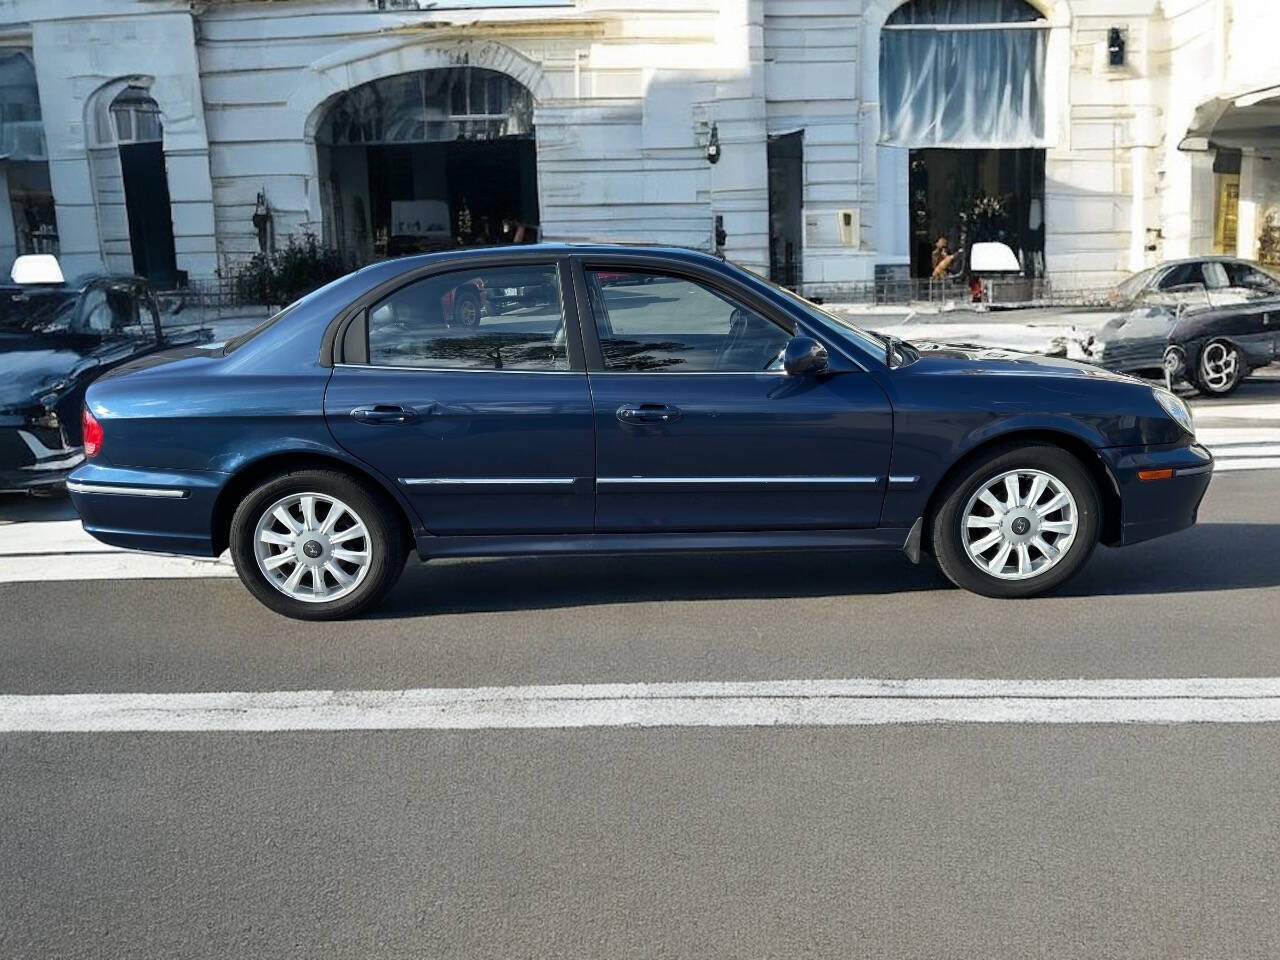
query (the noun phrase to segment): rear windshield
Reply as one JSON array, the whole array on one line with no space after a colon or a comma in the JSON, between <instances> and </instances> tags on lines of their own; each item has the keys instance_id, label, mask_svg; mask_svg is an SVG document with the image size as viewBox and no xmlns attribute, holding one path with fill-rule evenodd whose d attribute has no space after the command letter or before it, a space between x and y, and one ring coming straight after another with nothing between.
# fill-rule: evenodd
<instances>
[{"instance_id":1,"label":"rear windshield","mask_svg":"<svg viewBox=\"0 0 1280 960\"><path fill-rule=\"evenodd\" d=\"M0 328L35 333L68 333L74 319L78 293L73 290L16 290L0 291Z\"/></svg>"}]
</instances>

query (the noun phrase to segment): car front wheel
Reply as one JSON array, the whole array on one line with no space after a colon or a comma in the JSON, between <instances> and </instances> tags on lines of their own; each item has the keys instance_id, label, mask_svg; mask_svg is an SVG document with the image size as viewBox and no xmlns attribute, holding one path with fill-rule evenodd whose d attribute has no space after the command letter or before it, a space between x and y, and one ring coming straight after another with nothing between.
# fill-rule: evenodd
<instances>
[{"instance_id":1,"label":"car front wheel","mask_svg":"<svg viewBox=\"0 0 1280 960\"><path fill-rule=\"evenodd\" d=\"M310 470L283 474L260 485L243 500L232 518L230 544L233 561L242 582L261 602L277 612L300 620L330 620L354 616L378 602L398 579L407 554L406 537L391 504L350 477L334 471Z\"/></svg>"},{"instance_id":2,"label":"car front wheel","mask_svg":"<svg viewBox=\"0 0 1280 960\"><path fill-rule=\"evenodd\" d=\"M1097 541L1100 527L1100 498L1092 477L1078 460L1063 449L1042 443L999 450L956 476L945 486L932 520L932 551L946 577L958 586L986 596L1001 598L1031 597L1049 590L1073 576L1085 564Z\"/></svg>"}]
</instances>

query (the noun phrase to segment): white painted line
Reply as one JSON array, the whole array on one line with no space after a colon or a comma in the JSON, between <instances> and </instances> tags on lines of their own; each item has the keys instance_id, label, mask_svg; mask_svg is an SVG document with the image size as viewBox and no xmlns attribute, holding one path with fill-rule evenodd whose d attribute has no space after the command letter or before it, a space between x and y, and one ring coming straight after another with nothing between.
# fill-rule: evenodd
<instances>
[{"instance_id":1,"label":"white painted line","mask_svg":"<svg viewBox=\"0 0 1280 960\"><path fill-rule=\"evenodd\" d=\"M87 580L146 579L235 576L229 556L216 559L197 558L124 550L103 544L86 533L78 520L0 523L0 583Z\"/></svg>"},{"instance_id":2,"label":"white painted line","mask_svg":"<svg viewBox=\"0 0 1280 960\"><path fill-rule=\"evenodd\" d=\"M224 577L236 576L229 559L207 559L151 554L107 551L101 554L81 552L40 556L0 556L0 583L141 579Z\"/></svg>"},{"instance_id":3,"label":"white painted line","mask_svg":"<svg viewBox=\"0 0 1280 960\"><path fill-rule=\"evenodd\" d=\"M1197 424L1196 439L1207 445L1237 443L1257 443L1280 442L1280 426L1270 427L1202 427Z\"/></svg>"},{"instance_id":4,"label":"white painted line","mask_svg":"<svg viewBox=\"0 0 1280 960\"><path fill-rule=\"evenodd\" d=\"M1280 722L1280 678L1189 678L1076 680L874 679L610 684L357 691L206 692L202 693L23 695L0 696L0 732L142 732L361 730L444 730L630 727L854 726L896 724L971 723L1091 724L1102 723L1180 724Z\"/></svg>"},{"instance_id":5,"label":"white painted line","mask_svg":"<svg viewBox=\"0 0 1280 960\"><path fill-rule=\"evenodd\" d=\"M1217 458L1214 468L1215 473L1245 470L1280 469L1280 456L1268 457Z\"/></svg>"},{"instance_id":6,"label":"white painted line","mask_svg":"<svg viewBox=\"0 0 1280 960\"><path fill-rule=\"evenodd\" d=\"M1192 401L1191 405L1197 419L1230 419L1264 420L1271 419L1280 420L1280 403L1224 404L1209 400Z\"/></svg>"}]
</instances>

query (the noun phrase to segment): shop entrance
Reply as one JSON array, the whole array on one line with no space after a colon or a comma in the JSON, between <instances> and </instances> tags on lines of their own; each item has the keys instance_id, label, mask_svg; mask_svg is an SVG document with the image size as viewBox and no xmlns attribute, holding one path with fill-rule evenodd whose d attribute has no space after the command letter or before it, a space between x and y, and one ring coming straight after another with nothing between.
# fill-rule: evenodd
<instances>
[{"instance_id":1,"label":"shop entrance","mask_svg":"<svg viewBox=\"0 0 1280 960\"><path fill-rule=\"evenodd\" d=\"M911 275L918 278L931 278L944 254L938 247L943 239L949 252L957 255L943 271L953 277L963 273L965 252L976 242L999 241L1008 244L1017 254L1026 277L1042 276L1044 267L1044 218L1045 151L1039 149L985 150L921 149L910 152Z\"/></svg>"},{"instance_id":2,"label":"shop entrance","mask_svg":"<svg viewBox=\"0 0 1280 960\"><path fill-rule=\"evenodd\" d=\"M539 212L531 93L514 79L496 71L465 66L398 75L365 84L339 96L326 112L317 135L319 170L324 196L325 239L353 265L392 256L478 245L530 242L538 239Z\"/></svg>"}]
</instances>

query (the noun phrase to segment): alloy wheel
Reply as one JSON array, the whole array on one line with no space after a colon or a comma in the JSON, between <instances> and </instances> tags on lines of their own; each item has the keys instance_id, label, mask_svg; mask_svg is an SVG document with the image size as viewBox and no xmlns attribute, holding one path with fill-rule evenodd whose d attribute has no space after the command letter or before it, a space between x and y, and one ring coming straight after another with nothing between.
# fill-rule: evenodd
<instances>
[{"instance_id":1,"label":"alloy wheel","mask_svg":"<svg viewBox=\"0 0 1280 960\"><path fill-rule=\"evenodd\" d=\"M961 515L962 538L968 558L984 573L1003 580L1024 580L1040 576L1055 566L1068 552L1079 530L1079 515L1075 499L1064 482L1042 470L1020 469L1003 473L983 483L970 498Z\"/></svg>"},{"instance_id":2,"label":"alloy wheel","mask_svg":"<svg viewBox=\"0 0 1280 960\"><path fill-rule=\"evenodd\" d=\"M258 519L254 534L254 554L260 571L275 588L292 599L312 603L331 602L347 595L358 587L368 573L372 558L372 545L366 524L350 506L333 496L314 492L289 494L269 506Z\"/></svg>"},{"instance_id":3,"label":"alloy wheel","mask_svg":"<svg viewBox=\"0 0 1280 960\"><path fill-rule=\"evenodd\" d=\"M1201 380L1209 389L1216 392L1228 390L1235 382L1239 364L1239 359L1235 349L1221 342L1214 342L1206 346L1201 355L1200 362Z\"/></svg>"}]
</instances>

